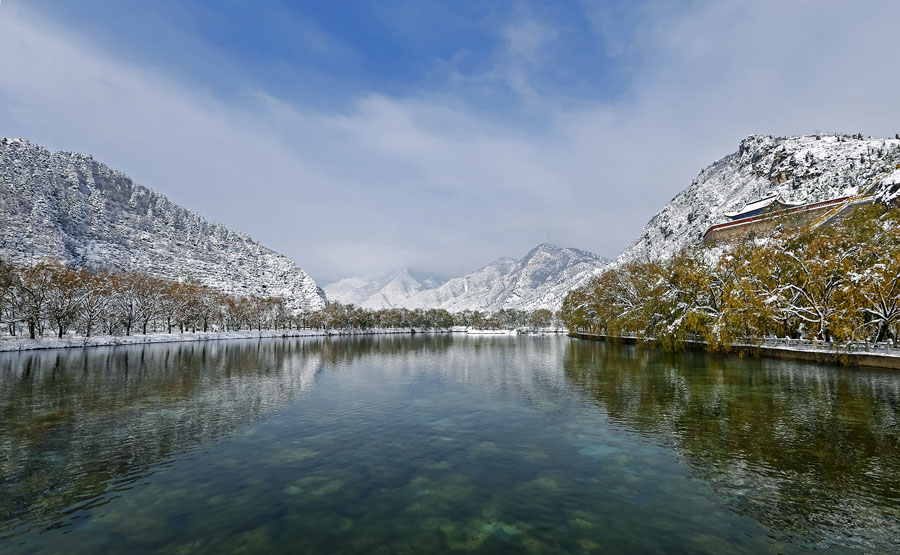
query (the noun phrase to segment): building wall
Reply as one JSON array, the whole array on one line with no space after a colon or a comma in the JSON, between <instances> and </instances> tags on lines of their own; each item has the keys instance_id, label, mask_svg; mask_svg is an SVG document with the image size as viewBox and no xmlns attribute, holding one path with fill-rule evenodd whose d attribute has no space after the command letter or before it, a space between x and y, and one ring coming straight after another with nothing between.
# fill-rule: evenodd
<instances>
[{"instance_id":1,"label":"building wall","mask_svg":"<svg viewBox=\"0 0 900 555\"><path fill-rule=\"evenodd\" d=\"M812 225L822 216L835 208L834 204L800 211L796 211L781 215L774 215L770 217L765 217L749 222L712 230L704 236L703 241L705 245L712 246L736 242L751 234L763 236L769 236L779 227L784 230L794 230Z\"/></svg>"}]
</instances>

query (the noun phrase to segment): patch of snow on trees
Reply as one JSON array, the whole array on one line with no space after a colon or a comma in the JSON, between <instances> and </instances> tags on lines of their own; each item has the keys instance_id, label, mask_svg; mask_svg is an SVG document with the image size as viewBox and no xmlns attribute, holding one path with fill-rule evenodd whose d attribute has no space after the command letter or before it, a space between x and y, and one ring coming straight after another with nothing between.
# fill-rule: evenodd
<instances>
[{"instance_id":1,"label":"patch of snow on trees","mask_svg":"<svg viewBox=\"0 0 900 555\"><path fill-rule=\"evenodd\" d=\"M711 226L728 220L727 213L733 212L752 201L774 193L790 203L813 203L860 193L868 189L883 202L900 197L900 186L896 185L900 170L894 171L900 162L900 139L881 139L865 138L861 135L816 134L787 138L764 136L751 136L741 141L738 151L716 162L701 172L688 188L675 196L643 229L640 237L617 258L615 264L624 264L632 261L665 259L685 248L699 245L703 232Z\"/></svg>"},{"instance_id":2,"label":"patch of snow on trees","mask_svg":"<svg viewBox=\"0 0 900 555\"><path fill-rule=\"evenodd\" d=\"M626 261L611 268L585 285L572 291L565 299L560 316L569 329L598 334L658 339L664 346L674 348L686 340L706 341L712 350L729 350L736 344L751 344L769 336L846 344L896 343L900 337L900 208L875 204L862 207L834 226L776 236L760 242L749 236L744 242L716 250L689 246L664 259Z\"/></svg>"},{"instance_id":3,"label":"patch of snow on trees","mask_svg":"<svg viewBox=\"0 0 900 555\"><path fill-rule=\"evenodd\" d=\"M315 310L325 307L325 295L309 276L291 260L259 245L248 236L212 222L171 202L167 198L137 184L121 172L115 171L83 154L63 152L53 152L24 140L0 139L0 257L10 263L27 266L51 258L73 267L122 273L137 272L172 281L193 282L233 295L250 295L284 298L292 310Z\"/></svg>"}]
</instances>

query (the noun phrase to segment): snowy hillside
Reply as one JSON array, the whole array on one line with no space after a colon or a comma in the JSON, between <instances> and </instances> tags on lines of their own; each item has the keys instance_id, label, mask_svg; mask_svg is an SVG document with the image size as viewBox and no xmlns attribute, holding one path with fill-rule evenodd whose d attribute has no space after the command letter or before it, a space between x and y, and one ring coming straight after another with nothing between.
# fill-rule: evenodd
<instances>
[{"instance_id":1,"label":"snowy hillside","mask_svg":"<svg viewBox=\"0 0 900 555\"><path fill-rule=\"evenodd\" d=\"M397 268L378 275L352 278L348 278L329 284L324 287L328 299L346 304L352 304L369 309L380 309L406 305L411 297L425 290L435 288L443 284L446 280L430 274L413 271L408 268Z\"/></svg>"},{"instance_id":2,"label":"snowy hillside","mask_svg":"<svg viewBox=\"0 0 900 555\"><path fill-rule=\"evenodd\" d=\"M74 266L103 267L118 270L135 270L170 279L192 280L231 293L286 297L293 309L317 309L325 306L324 294L310 277L291 260L259 245L246 235L229 230L171 202L165 197L135 183L123 173L111 169L88 156L75 153L53 152L24 140L0 139L0 257L14 263L26 264L45 257L60 259Z\"/></svg>"},{"instance_id":3,"label":"snowy hillside","mask_svg":"<svg viewBox=\"0 0 900 555\"><path fill-rule=\"evenodd\" d=\"M492 311L509 308L530 310L540 308L559 309L566 293L600 271L610 261L589 252L542 243L518 261L510 258L501 258L466 276L452 279L439 287L421 292L409 299L405 306L412 308L441 308L453 311L459 311L468 309Z\"/></svg>"},{"instance_id":4,"label":"snowy hillside","mask_svg":"<svg viewBox=\"0 0 900 555\"><path fill-rule=\"evenodd\" d=\"M874 139L847 135L819 134L789 138L750 136L741 142L738 151L718 161L702 171L689 187L674 197L644 228L640 237L617 258L617 263L640 258L666 257L687 245L699 243L703 232L712 225L727 221L725 214L769 193L780 193L787 202L810 203L870 191L885 200L900 196L900 170L890 173L900 162L900 139Z\"/></svg>"}]
</instances>

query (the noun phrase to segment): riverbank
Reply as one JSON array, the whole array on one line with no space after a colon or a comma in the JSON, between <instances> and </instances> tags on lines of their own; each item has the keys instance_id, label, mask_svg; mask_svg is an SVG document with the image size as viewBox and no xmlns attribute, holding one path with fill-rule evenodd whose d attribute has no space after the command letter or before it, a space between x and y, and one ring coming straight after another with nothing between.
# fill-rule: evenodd
<instances>
[{"instance_id":1,"label":"riverbank","mask_svg":"<svg viewBox=\"0 0 900 555\"><path fill-rule=\"evenodd\" d=\"M854 367L867 367L900 370L900 349L891 349L895 352L879 352L865 351L845 352L822 348L813 343L808 345L795 341L793 345L786 341L782 344L765 344L761 345L737 344L732 346L732 355L743 357L749 356ZM629 344L638 344L638 339L634 337L610 337L599 334L589 334L577 332L569 332L569 337L593 341L608 341ZM681 343L685 349L708 352L707 342L687 340ZM649 338L640 343L658 348L657 341Z\"/></svg>"},{"instance_id":2,"label":"riverbank","mask_svg":"<svg viewBox=\"0 0 900 555\"><path fill-rule=\"evenodd\" d=\"M218 340L283 338L364 335L427 333L450 333L450 330L438 329L384 328L363 329L351 329L315 330L311 329L295 330L266 330L221 332L169 333L123 336L94 336L90 337L70 336L62 338L42 338L38 339L8 338L0 339L0 352L106 346L209 341Z\"/></svg>"},{"instance_id":3,"label":"riverbank","mask_svg":"<svg viewBox=\"0 0 900 555\"><path fill-rule=\"evenodd\" d=\"M411 328L330 329L272 330L213 332L138 334L127 336L67 336L63 338L49 337L34 339L10 337L0 338L0 352L4 352L108 346L210 341L217 340L342 336L431 333L464 333L474 335L554 335L568 333L564 330L544 329L525 332L518 330L488 330L459 328L455 327L451 329Z\"/></svg>"}]
</instances>

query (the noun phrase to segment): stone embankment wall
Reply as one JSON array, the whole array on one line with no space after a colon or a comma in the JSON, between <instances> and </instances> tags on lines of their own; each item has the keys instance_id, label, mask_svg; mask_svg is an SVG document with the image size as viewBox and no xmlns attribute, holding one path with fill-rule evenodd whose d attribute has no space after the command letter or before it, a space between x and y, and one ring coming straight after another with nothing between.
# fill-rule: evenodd
<instances>
[{"instance_id":1,"label":"stone embankment wall","mask_svg":"<svg viewBox=\"0 0 900 555\"><path fill-rule=\"evenodd\" d=\"M109 346L159 344L158 343L194 342L245 339L268 339L331 336L353 336L395 334L440 333L450 333L450 329L412 328L370 328L368 329L323 329L234 331L230 332L194 332L177 333L137 334L129 336L102 336L82 337L71 335L63 338L47 337L36 339L9 337L0 337L0 353L31 350Z\"/></svg>"},{"instance_id":2,"label":"stone embankment wall","mask_svg":"<svg viewBox=\"0 0 900 555\"><path fill-rule=\"evenodd\" d=\"M771 235L778 228L786 230L793 230L811 226L828 213L834 210L843 202L826 201L821 203L817 203L781 211L736 222L729 222L713 226L704 234L703 241L705 245L712 246L734 242L739 240L750 234L765 236Z\"/></svg>"},{"instance_id":3,"label":"stone embankment wall","mask_svg":"<svg viewBox=\"0 0 900 555\"><path fill-rule=\"evenodd\" d=\"M772 346L736 345L732 354L787 360L812 362L821 364L838 365L853 367L867 367L900 370L900 349L892 348L895 353L861 352L843 352L823 349L793 348L789 345L781 346ZM571 332L568 336L584 340L620 342L626 344L635 344L639 341L634 337L608 337L604 335ZM687 350L707 351L707 343L700 341L685 341L681 344ZM656 348L656 340L650 339L643 342Z\"/></svg>"}]
</instances>

